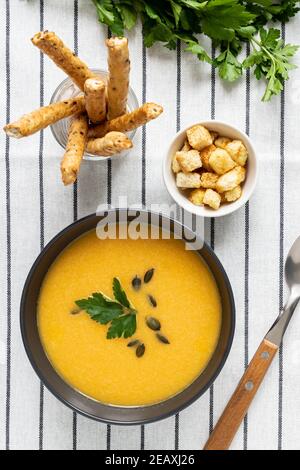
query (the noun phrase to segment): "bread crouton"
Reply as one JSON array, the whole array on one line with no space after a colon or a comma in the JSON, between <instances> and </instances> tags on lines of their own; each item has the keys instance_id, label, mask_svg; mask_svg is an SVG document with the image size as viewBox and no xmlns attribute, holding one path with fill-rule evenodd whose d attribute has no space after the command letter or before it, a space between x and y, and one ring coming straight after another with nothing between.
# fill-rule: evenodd
<instances>
[{"instance_id":1,"label":"bread crouton","mask_svg":"<svg viewBox=\"0 0 300 470\"><path fill-rule=\"evenodd\" d=\"M209 158L211 154L211 152L217 148L214 144L211 144L200 151L200 155L203 167L207 170L210 171L212 170L211 166L209 164Z\"/></svg>"},{"instance_id":2,"label":"bread crouton","mask_svg":"<svg viewBox=\"0 0 300 470\"><path fill-rule=\"evenodd\" d=\"M183 171L187 173L199 168L203 165L202 164L199 152L196 150L191 150L187 151L182 151L176 152L176 159L180 166Z\"/></svg>"},{"instance_id":3,"label":"bread crouton","mask_svg":"<svg viewBox=\"0 0 300 470\"><path fill-rule=\"evenodd\" d=\"M175 173L177 173L181 171L181 168L178 161L177 160L177 153L175 153L174 157L173 155L172 164L172 171Z\"/></svg>"},{"instance_id":4,"label":"bread crouton","mask_svg":"<svg viewBox=\"0 0 300 470\"><path fill-rule=\"evenodd\" d=\"M207 189L205 192L204 198L203 199L203 203L210 206L212 208L216 210L220 207L221 200L221 196L215 191L211 189Z\"/></svg>"},{"instance_id":5,"label":"bread crouton","mask_svg":"<svg viewBox=\"0 0 300 470\"><path fill-rule=\"evenodd\" d=\"M229 202L225 199L225 193L219 193L221 198L221 204Z\"/></svg>"},{"instance_id":6,"label":"bread crouton","mask_svg":"<svg viewBox=\"0 0 300 470\"><path fill-rule=\"evenodd\" d=\"M224 198L226 202L231 202L235 201L241 197L242 191L241 186L239 185L237 186L231 190L224 192Z\"/></svg>"},{"instance_id":7,"label":"bread crouton","mask_svg":"<svg viewBox=\"0 0 300 470\"><path fill-rule=\"evenodd\" d=\"M209 164L213 170L213 171L219 175L222 175L236 166L236 164L227 151L221 148L217 148L211 152L209 159Z\"/></svg>"},{"instance_id":8,"label":"bread crouton","mask_svg":"<svg viewBox=\"0 0 300 470\"><path fill-rule=\"evenodd\" d=\"M202 205L203 203L203 199L205 194L205 190L201 189L195 189L190 193L189 198L189 199L193 204L198 205Z\"/></svg>"},{"instance_id":9,"label":"bread crouton","mask_svg":"<svg viewBox=\"0 0 300 470\"><path fill-rule=\"evenodd\" d=\"M247 158L247 150L245 146L242 141L238 140L233 140L226 145L226 150L230 155L231 157L238 165L243 166L246 164Z\"/></svg>"},{"instance_id":10,"label":"bread crouton","mask_svg":"<svg viewBox=\"0 0 300 470\"><path fill-rule=\"evenodd\" d=\"M191 146L192 147L197 150L201 150L210 145L213 143L213 140L210 133L209 132L204 126L200 125L196 125L187 130L187 135L188 141Z\"/></svg>"},{"instance_id":11,"label":"bread crouton","mask_svg":"<svg viewBox=\"0 0 300 470\"><path fill-rule=\"evenodd\" d=\"M223 192L232 190L242 182L244 181L246 172L245 168L240 166L235 167L235 168L219 177L219 178L216 185L216 190L221 193Z\"/></svg>"},{"instance_id":12,"label":"bread crouton","mask_svg":"<svg viewBox=\"0 0 300 470\"><path fill-rule=\"evenodd\" d=\"M231 142L231 139L228 138L223 136L219 136L218 138L214 140L214 142L215 146L221 148L225 149L227 145Z\"/></svg>"},{"instance_id":13,"label":"bread crouton","mask_svg":"<svg viewBox=\"0 0 300 470\"><path fill-rule=\"evenodd\" d=\"M191 147L188 141L189 140L185 140L185 141L181 149L181 151L187 151L191 150Z\"/></svg>"},{"instance_id":14,"label":"bread crouton","mask_svg":"<svg viewBox=\"0 0 300 470\"><path fill-rule=\"evenodd\" d=\"M203 172L201 175L201 187L208 189L215 189L218 178L219 178L217 174L210 172Z\"/></svg>"},{"instance_id":15,"label":"bread crouton","mask_svg":"<svg viewBox=\"0 0 300 470\"><path fill-rule=\"evenodd\" d=\"M196 173L190 173L179 172L176 176L176 183L177 187L184 189L187 188L199 188L200 186L200 174Z\"/></svg>"},{"instance_id":16,"label":"bread crouton","mask_svg":"<svg viewBox=\"0 0 300 470\"><path fill-rule=\"evenodd\" d=\"M213 142L218 138L219 134L217 132L213 131L209 131L212 138Z\"/></svg>"}]
</instances>

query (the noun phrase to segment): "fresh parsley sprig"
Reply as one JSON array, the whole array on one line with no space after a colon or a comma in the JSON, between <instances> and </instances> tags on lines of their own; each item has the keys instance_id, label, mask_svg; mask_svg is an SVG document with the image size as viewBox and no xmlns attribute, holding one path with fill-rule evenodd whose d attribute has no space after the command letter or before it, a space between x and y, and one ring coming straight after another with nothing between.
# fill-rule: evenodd
<instances>
[{"instance_id":1,"label":"fresh parsley sprig","mask_svg":"<svg viewBox=\"0 0 300 470\"><path fill-rule=\"evenodd\" d=\"M290 70L295 67L290 61L298 47L291 45L284 46L280 37L280 31L273 28L268 30L264 28L268 22L287 22L292 17L296 15L300 8L300 0L243 0L146 0L93 0L97 10L99 21L109 26L114 35L123 35L125 30L130 30L137 24L137 18L141 18L144 43L146 47L150 47L156 42L162 42L168 49L175 49L178 39L185 44L185 51L193 53L202 61L212 64L212 59L198 39L198 34L203 34L212 39L214 45L218 51L212 65L218 69L220 78L232 82L241 77L245 68L254 67L255 76L259 79L263 78L267 79L267 87L262 100L267 101L282 90L284 81L288 79ZM247 60L241 63L238 57L244 42L248 42L251 48L251 53Z\"/></svg>"},{"instance_id":2,"label":"fresh parsley sprig","mask_svg":"<svg viewBox=\"0 0 300 470\"><path fill-rule=\"evenodd\" d=\"M299 46L289 44L285 44L280 38L280 32L276 29L272 28L268 30L261 28L259 32L259 39L255 37L250 38L253 48L253 52L244 60L243 65L244 68L255 67L254 72L257 79L260 79L263 75L267 81L267 86L262 99L264 101L269 101L273 95L278 95L283 88L284 81L289 78L289 71L296 67L294 64L290 63L290 59L295 53L298 50Z\"/></svg>"},{"instance_id":3,"label":"fresh parsley sprig","mask_svg":"<svg viewBox=\"0 0 300 470\"><path fill-rule=\"evenodd\" d=\"M104 325L110 323L107 333L107 338L109 339L122 337L127 338L131 336L135 333L137 324L136 321L136 316L137 312L129 301L125 292L118 278L113 278L113 287L114 299L111 299L101 292L94 293L86 299L82 299L75 301L76 305L82 310L86 311L94 321Z\"/></svg>"}]
</instances>

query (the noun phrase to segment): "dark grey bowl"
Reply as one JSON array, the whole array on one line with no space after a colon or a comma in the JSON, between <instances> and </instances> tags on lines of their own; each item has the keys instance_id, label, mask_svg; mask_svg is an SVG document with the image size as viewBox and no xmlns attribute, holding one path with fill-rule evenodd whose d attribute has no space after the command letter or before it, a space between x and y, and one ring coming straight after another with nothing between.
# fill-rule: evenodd
<instances>
[{"instance_id":1,"label":"dark grey bowl","mask_svg":"<svg viewBox=\"0 0 300 470\"><path fill-rule=\"evenodd\" d=\"M209 363L205 369L193 383L180 393L160 403L147 406L130 407L112 406L97 402L85 396L68 385L56 372L49 361L45 353L40 340L37 324L37 302L41 285L50 265L66 246L80 235L94 228L103 216L92 214L72 224L66 228L50 241L35 261L28 275L23 291L20 310L21 333L27 354L34 369L43 383L55 396L69 407L85 416L111 424L119 424L130 425L142 424L165 418L178 412L193 402L199 397L211 386L223 367L231 348L235 325L235 308L233 295L230 283L222 265L215 254L205 243L199 254L205 261L215 277L221 295L222 305L222 322L220 338L216 349ZM190 241L192 237L197 238L195 234L181 224L167 217L145 211L135 211L144 216L146 221L150 221L150 217L154 215L158 225L168 223L171 231L182 234L182 239ZM105 213L113 215L122 216L122 221L127 212L129 222L136 217L132 210L122 209L117 209Z\"/></svg>"}]
</instances>

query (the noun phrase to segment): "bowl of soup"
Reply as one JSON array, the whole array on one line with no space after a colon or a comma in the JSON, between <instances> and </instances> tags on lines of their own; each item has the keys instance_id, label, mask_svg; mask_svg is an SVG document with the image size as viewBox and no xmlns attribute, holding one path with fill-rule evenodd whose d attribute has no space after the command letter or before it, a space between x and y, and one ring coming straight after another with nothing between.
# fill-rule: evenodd
<instances>
[{"instance_id":1,"label":"bowl of soup","mask_svg":"<svg viewBox=\"0 0 300 470\"><path fill-rule=\"evenodd\" d=\"M141 424L161 419L176 413L190 404L208 389L221 371L231 348L235 324L235 310L233 294L228 277L214 252L191 230L169 217L143 210L114 209L98 215L93 214L77 221L60 232L43 250L31 268L23 290L20 312L21 331L26 352L32 365L42 382L57 398L74 410L90 418L112 424Z\"/></svg>"}]
</instances>

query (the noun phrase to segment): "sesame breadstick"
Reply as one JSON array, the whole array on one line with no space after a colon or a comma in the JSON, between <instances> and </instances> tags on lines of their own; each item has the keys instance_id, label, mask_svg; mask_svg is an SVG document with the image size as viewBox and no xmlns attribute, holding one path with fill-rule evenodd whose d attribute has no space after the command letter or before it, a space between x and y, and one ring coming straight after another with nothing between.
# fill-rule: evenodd
<instances>
[{"instance_id":1,"label":"sesame breadstick","mask_svg":"<svg viewBox=\"0 0 300 470\"><path fill-rule=\"evenodd\" d=\"M12 137L19 138L31 135L40 130L62 119L77 113L84 111L85 107L84 96L79 96L74 98L59 102L43 107L42 107L23 116L18 120L5 126L4 129L8 136Z\"/></svg>"},{"instance_id":2,"label":"sesame breadstick","mask_svg":"<svg viewBox=\"0 0 300 470\"><path fill-rule=\"evenodd\" d=\"M39 32L31 39L32 43L51 58L59 68L61 68L73 81L83 92L85 81L89 78L95 77L95 74L88 68L86 64L79 59L63 42L54 32L45 31L43 32Z\"/></svg>"},{"instance_id":3,"label":"sesame breadstick","mask_svg":"<svg viewBox=\"0 0 300 470\"><path fill-rule=\"evenodd\" d=\"M98 123L104 120L106 116L106 87L103 81L99 79L93 78L87 79L84 85L85 99L86 110L90 119L94 123Z\"/></svg>"},{"instance_id":4,"label":"sesame breadstick","mask_svg":"<svg viewBox=\"0 0 300 470\"><path fill-rule=\"evenodd\" d=\"M150 121L156 118L163 112L163 108L159 105L154 103L145 103L144 105L130 113L124 115L109 121L100 124L94 127L89 130L89 137L102 137L110 131L127 132L145 124Z\"/></svg>"},{"instance_id":5,"label":"sesame breadstick","mask_svg":"<svg viewBox=\"0 0 300 470\"><path fill-rule=\"evenodd\" d=\"M108 102L108 118L111 120L126 113L127 100L129 84L130 62L129 57L128 42L127 38L121 37L114 37L106 40L106 44L108 49L108 64L109 74L107 86Z\"/></svg>"},{"instance_id":6,"label":"sesame breadstick","mask_svg":"<svg viewBox=\"0 0 300 470\"><path fill-rule=\"evenodd\" d=\"M61 170L62 180L65 185L73 183L76 181L79 169L83 156L85 148L87 136L88 126L88 119L86 114L79 114L72 119L69 130L68 139L65 152L61 164Z\"/></svg>"},{"instance_id":7,"label":"sesame breadstick","mask_svg":"<svg viewBox=\"0 0 300 470\"><path fill-rule=\"evenodd\" d=\"M130 139L123 133L119 132L112 131L112 132L107 133L104 137L96 139L92 139L88 140L86 148L87 151L96 155L103 156L108 156L113 155L119 153L124 150L132 147L133 145Z\"/></svg>"}]
</instances>

